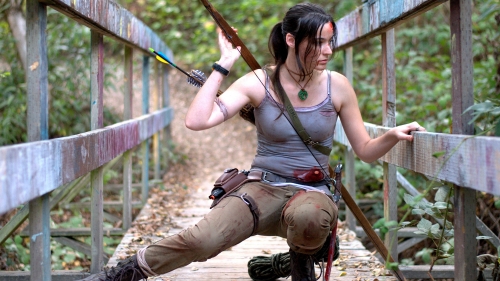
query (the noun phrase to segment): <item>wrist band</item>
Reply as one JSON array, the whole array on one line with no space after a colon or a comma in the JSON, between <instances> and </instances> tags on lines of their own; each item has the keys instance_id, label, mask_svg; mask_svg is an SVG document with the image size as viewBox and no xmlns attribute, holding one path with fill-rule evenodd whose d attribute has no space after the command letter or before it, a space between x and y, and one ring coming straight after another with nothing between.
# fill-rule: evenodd
<instances>
[{"instance_id":1,"label":"wrist band","mask_svg":"<svg viewBox=\"0 0 500 281\"><path fill-rule=\"evenodd\" d=\"M229 72L228 70L216 63L215 62L212 66L212 69L218 72L219 72L225 76L228 76Z\"/></svg>"}]
</instances>

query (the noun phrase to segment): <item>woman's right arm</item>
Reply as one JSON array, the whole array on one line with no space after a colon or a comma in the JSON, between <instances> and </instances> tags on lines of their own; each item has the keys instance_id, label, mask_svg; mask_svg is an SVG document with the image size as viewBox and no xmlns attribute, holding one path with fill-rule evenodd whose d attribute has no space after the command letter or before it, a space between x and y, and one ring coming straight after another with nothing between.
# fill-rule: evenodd
<instances>
[{"instance_id":1,"label":"woman's right arm","mask_svg":"<svg viewBox=\"0 0 500 281\"><path fill-rule=\"evenodd\" d=\"M185 124L187 128L198 131L210 128L222 123L233 116L248 103L254 104L259 103L259 95L264 92L264 88L255 74L251 72L235 81L219 98L219 103L215 102L217 93L225 76L221 73L214 70L196 95L189 108L185 118ZM218 30L219 43L219 47L221 51L221 58L217 63L229 71L240 55L239 47L235 49L224 35ZM224 109L228 115L224 117ZM256 91L256 89L262 89L262 91Z\"/></svg>"}]
</instances>

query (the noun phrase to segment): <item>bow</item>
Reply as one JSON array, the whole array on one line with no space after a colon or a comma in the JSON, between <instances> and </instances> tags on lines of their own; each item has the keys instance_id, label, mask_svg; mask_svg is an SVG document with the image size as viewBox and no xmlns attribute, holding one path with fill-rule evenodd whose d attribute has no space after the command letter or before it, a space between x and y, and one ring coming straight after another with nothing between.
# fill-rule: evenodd
<instances>
[{"instance_id":1,"label":"bow","mask_svg":"<svg viewBox=\"0 0 500 281\"><path fill-rule=\"evenodd\" d=\"M242 57L252 70L253 71L262 67L260 65L241 40L233 29L216 9L210 4L208 0L200 0L208 11L216 23L231 43L235 46L240 46L241 50L240 53ZM377 249L386 261L387 259L388 251L378 235L375 232L362 212L353 212L365 231L372 241L377 247ZM342 190L342 196L347 206L352 210L359 210L359 208L349 193L345 189L342 184L339 177L339 181L335 184L340 186ZM335 245L335 236L332 236L330 241L327 266L327 271L325 275L325 280L329 280L330 270L332 266L334 253L333 248ZM245 119L255 124L255 120L251 121L245 118L245 116L241 114L250 107L251 107L253 118L253 108L249 103L240 111L240 115ZM406 280L405 278L399 269L394 269L393 271L398 280ZM331 234L336 234L336 227L334 227ZM337 175L340 175L341 165L338 172ZM330 165L330 174L333 171ZM392 256L389 261L393 261Z\"/></svg>"}]
</instances>

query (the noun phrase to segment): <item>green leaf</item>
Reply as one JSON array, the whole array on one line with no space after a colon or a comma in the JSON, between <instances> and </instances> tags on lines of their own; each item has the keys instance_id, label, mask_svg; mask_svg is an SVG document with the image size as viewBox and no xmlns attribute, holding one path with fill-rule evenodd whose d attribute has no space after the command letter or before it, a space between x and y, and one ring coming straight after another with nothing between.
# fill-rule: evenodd
<instances>
[{"instance_id":1,"label":"green leaf","mask_svg":"<svg viewBox=\"0 0 500 281\"><path fill-rule=\"evenodd\" d=\"M500 200L496 200L494 203L494 205L496 209L500 209Z\"/></svg>"},{"instance_id":2,"label":"green leaf","mask_svg":"<svg viewBox=\"0 0 500 281\"><path fill-rule=\"evenodd\" d=\"M405 203L413 207L414 207L416 203L415 204L414 196L413 196L409 194L404 194L403 200L404 198Z\"/></svg>"},{"instance_id":3,"label":"green leaf","mask_svg":"<svg viewBox=\"0 0 500 281\"><path fill-rule=\"evenodd\" d=\"M430 228L432 227L432 223L428 220L424 218L422 218L420 222L417 224L417 228L422 231L425 232L429 232Z\"/></svg>"},{"instance_id":4,"label":"green leaf","mask_svg":"<svg viewBox=\"0 0 500 281\"><path fill-rule=\"evenodd\" d=\"M447 209L448 207L448 203L446 202L437 202L433 205L437 208L440 209Z\"/></svg>"},{"instance_id":5,"label":"green leaf","mask_svg":"<svg viewBox=\"0 0 500 281\"><path fill-rule=\"evenodd\" d=\"M430 233L431 233L436 237L438 237L440 233L440 225L436 223L437 224L433 224L430 229Z\"/></svg>"},{"instance_id":6,"label":"green leaf","mask_svg":"<svg viewBox=\"0 0 500 281\"><path fill-rule=\"evenodd\" d=\"M68 254L64 256L63 260L67 263L73 263L75 261L76 257L74 254Z\"/></svg>"},{"instance_id":7,"label":"green leaf","mask_svg":"<svg viewBox=\"0 0 500 281\"><path fill-rule=\"evenodd\" d=\"M436 152L431 155L435 158L438 158L442 156L447 152L445 151L438 151L440 152Z\"/></svg>"},{"instance_id":8,"label":"green leaf","mask_svg":"<svg viewBox=\"0 0 500 281\"><path fill-rule=\"evenodd\" d=\"M20 235L16 235L14 238L14 240L15 244L20 245L22 245L23 240L21 236Z\"/></svg>"},{"instance_id":9,"label":"green leaf","mask_svg":"<svg viewBox=\"0 0 500 281\"><path fill-rule=\"evenodd\" d=\"M436 193L434 198L436 202L445 202L447 197L448 197L449 191L450 193L450 188L447 186L443 186L439 187Z\"/></svg>"},{"instance_id":10,"label":"green leaf","mask_svg":"<svg viewBox=\"0 0 500 281\"><path fill-rule=\"evenodd\" d=\"M412 212L412 214L417 215L423 215L427 212L425 210L419 209L413 209Z\"/></svg>"},{"instance_id":11,"label":"green leaf","mask_svg":"<svg viewBox=\"0 0 500 281\"><path fill-rule=\"evenodd\" d=\"M390 270L397 270L399 269L398 265L399 267L399 263L397 262L387 262L386 264L386 268Z\"/></svg>"}]
</instances>

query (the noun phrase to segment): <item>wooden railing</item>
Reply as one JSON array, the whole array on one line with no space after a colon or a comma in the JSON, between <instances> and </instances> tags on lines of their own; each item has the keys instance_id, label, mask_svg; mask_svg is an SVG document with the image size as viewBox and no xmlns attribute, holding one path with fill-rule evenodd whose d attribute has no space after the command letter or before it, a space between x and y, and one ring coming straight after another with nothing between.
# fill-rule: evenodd
<instances>
[{"instance_id":1,"label":"wooden railing","mask_svg":"<svg viewBox=\"0 0 500 281\"><path fill-rule=\"evenodd\" d=\"M381 159L384 170L384 216L387 221L398 221L397 210L398 183L412 195L417 195L417 191L396 171L396 166L411 170L428 177L454 184L454 192L455 266L435 266L432 271L434 278L453 278L464 281L477 279L476 258L476 231L491 238L489 242L496 247L500 246L500 239L486 227L476 215L476 190L500 196L500 138L471 136L473 127L470 114L463 114L466 109L473 104L473 84L471 0L451 0L450 37L452 64L452 101L453 125L452 134L443 134L428 132L413 133L415 137L413 143L401 142ZM337 22L339 33L338 43L339 49L344 51L345 74L352 83L353 71L353 55L352 47L376 36L381 36L383 63L383 95L382 99L383 111L383 125L364 124L371 137L378 137L395 125L396 101L395 46L395 34L394 27L413 17L448 1L440 0L366 0L364 4ZM355 184L354 154L339 122L335 140L346 147L345 164L346 178L344 183L351 194L356 194ZM395 243L390 243L398 233L389 231L385 241L392 257L397 257L399 252L424 239L404 232L399 233L400 237L414 236L414 240L399 246ZM429 266L401 267L406 278L428 278ZM352 214L347 211L346 220L351 229L356 230L356 221ZM438 158L431 156L437 152L444 152L443 156Z\"/></svg>"},{"instance_id":2,"label":"wooden railing","mask_svg":"<svg viewBox=\"0 0 500 281\"><path fill-rule=\"evenodd\" d=\"M74 235L90 232L92 244L87 250L91 257L91 272L98 272L104 264L103 233L124 233L118 229L103 230L103 171L113 165L120 156L123 161L123 230L129 229L132 221L132 150L139 146L142 159L142 203L147 199L149 186L149 139L153 141L154 178L160 180L160 140L168 137L168 127L173 117L173 110L169 106L169 91L166 68L155 62L155 78L150 78L150 56L148 48L160 50L172 58L172 54L163 41L147 26L122 7L110 0L28 0L26 4L28 63L30 70L27 74L28 143L0 147L0 215L25 204L0 231L0 243L4 242L22 222L29 217L30 259L31 272L1 272L0 276L2 280L72 280L83 277L83 272L52 272L50 245L51 236L49 210L66 197L74 197L82 187L90 185L92 191L91 208L91 229L73 229ZM91 130L81 134L55 139L48 139L48 64L46 39L47 7L54 9L91 29L91 113ZM107 127L103 127L104 65L104 35L124 45L124 121ZM132 119L133 75L132 70L134 50L143 53L142 68L142 116ZM154 108L150 114L150 80L155 80L152 101ZM73 247L86 248L72 240ZM55 195L49 198L49 193L55 190Z\"/></svg>"}]
</instances>

